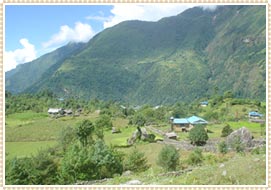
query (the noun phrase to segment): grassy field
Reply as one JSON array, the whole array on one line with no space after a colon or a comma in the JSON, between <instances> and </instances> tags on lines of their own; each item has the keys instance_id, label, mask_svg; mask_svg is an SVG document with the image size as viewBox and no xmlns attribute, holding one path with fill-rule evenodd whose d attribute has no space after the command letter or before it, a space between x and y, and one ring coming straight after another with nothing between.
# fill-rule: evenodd
<instances>
[{"instance_id":1,"label":"grassy field","mask_svg":"<svg viewBox=\"0 0 271 190\"><path fill-rule=\"evenodd\" d=\"M165 145L156 143L138 142L135 146L127 147L127 140L137 128L128 124L128 119L116 118L112 120L113 126L120 129L122 133L112 134L111 130L104 130L104 136L105 142L109 145L116 146L119 151L128 154L135 148L144 153L148 161L150 167L147 171L140 173L135 173L130 176L118 176L101 184L122 184L130 180L137 179L148 185L196 185L209 184L207 185L226 184L247 184L265 184L265 154L253 155L250 152L243 155L231 152L223 156L219 154L209 153L203 152L204 160L201 165L191 166L188 162L190 151L180 149L180 165L178 170L183 170L189 168L193 168L191 172L184 173L179 176L160 176L165 172L157 164L157 160L159 152ZM6 159L10 159L14 157L27 157L36 155L40 149L56 146L59 135L63 128L68 126L75 127L81 120L88 119L94 122L100 116L96 113L93 113L76 117L64 117L56 119L50 117L46 114L42 113L25 112L21 113L12 114L6 117L6 142L5 146L6 150ZM250 123L247 121L241 121L239 122L230 122L219 124L210 124L206 127L213 133L208 133L209 139L220 138L222 128L228 123L234 130L245 126L250 130L255 138L261 137L261 129L260 124L254 123ZM179 140L187 140L189 133L178 132ZM170 125L166 123L158 129L166 132L170 129Z\"/></svg>"},{"instance_id":2,"label":"grassy field","mask_svg":"<svg viewBox=\"0 0 271 190\"><path fill-rule=\"evenodd\" d=\"M39 141L35 142L7 142L5 143L6 153L6 159L10 159L16 157L22 157L35 155L37 154L39 150L48 148L53 146L57 144L57 142L55 141Z\"/></svg>"},{"instance_id":3,"label":"grassy field","mask_svg":"<svg viewBox=\"0 0 271 190\"><path fill-rule=\"evenodd\" d=\"M175 176L170 174L166 175L167 172L156 166L155 164L149 163L151 166L147 171L140 173L133 173L129 176L119 176L104 182L99 182L95 184L100 185L114 185L123 184L128 181L133 180L139 180L145 185L217 185L221 184L226 185L256 185L254 184L262 185L266 185L266 170L262 168L266 168L266 158L265 154L254 155L249 153L245 155L237 154L233 153L229 153L223 156L208 153L204 155L204 160L202 164L193 166L186 166L188 152L180 151L181 158L180 159L181 167L176 171L180 171L188 167L191 171ZM155 154L152 162L156 162Z\"/></svg>"},{"instance_id":4,"label":"grassy field","mask_svg":"<svg viewBox=\"0 0 271 190\"><path fill-rule=\"evenodd\" d=\"M97 119L99 115L95 112L87 115L82 115L78 117L63 117L56 119L51 117L44 113L26 112L8 115L6 118L5 138L6 144L6 151L7 159L17 156L19 157L24 156L30 156L35 154L37 150L42 148L54 146L57 142L59 136L61 132L64 127L74 127L80 122L85 119L90 119L93 123ZM117 145L126 145L127 138L131 136L132 132L137 128L130 127L126 127L128 123L127 119L118 118L112 121L114 126L120 128L122 132L118 134L112 134L111 130L105 131L105 140L108 144Z\"/></svg>"}]
</instances>

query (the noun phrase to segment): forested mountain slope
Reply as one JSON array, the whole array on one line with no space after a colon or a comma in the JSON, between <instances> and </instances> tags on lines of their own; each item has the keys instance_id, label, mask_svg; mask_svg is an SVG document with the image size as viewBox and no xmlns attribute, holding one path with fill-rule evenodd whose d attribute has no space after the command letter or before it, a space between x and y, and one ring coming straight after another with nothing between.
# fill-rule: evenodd
<instances>
[{"instance_id":1,"label":"forested mountain slope","mask_svg":"<svg viewBox=\"0 0 271 190\"><path fill-rule=\"evenodd\" d=\"M6 89L15 92L29 92L34 93L43 89L48 89L60 96L65 97L74 96L87 99L92 98L121 101L140 104L146 103L155 104L173 103L177 101L191 101L197 98L210 95L215 92L220 93L231 90L236 97L247 97L265 101L266 45L266 10L265 6L253 6L219 6L215 11L205 10L199 7L191 8L176 16L161 19L157 22L129 21L123 22L98 34L83 47L54 64L50 66L45 62L51 62L46 59L41 62L47 66L39 75L39 79L32 84L17 86L10 80L18 80L15 78L23 72L17 68L15 73L10 78L6 72ZM24 80L29 80L31 72L24 74ZM21 65L21 68L31 67L30 63Z\"/></svg>"}]
</instances>

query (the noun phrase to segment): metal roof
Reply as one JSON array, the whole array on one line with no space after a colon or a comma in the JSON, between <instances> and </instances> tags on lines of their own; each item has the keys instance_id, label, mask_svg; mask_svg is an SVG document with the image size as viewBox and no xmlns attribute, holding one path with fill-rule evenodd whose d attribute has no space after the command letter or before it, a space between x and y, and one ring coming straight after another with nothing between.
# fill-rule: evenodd
<instances>
[{"instance_id":1,"label":"metal roof","mask_svg":"<svg viewBox=\"0 0 271 190\"><path fill-rule=\"evenodd\" d=\"M263 115L255 111L251 111L250 113L249 111L249 116L257 116L262 117Z\"/></svg>"},{"instance_id":2,"label":"metal roof","mask_svg":"<svg viewBox=\"0 0 271 190\"><path fill-rule=\"evenodd\" d=\"M180 118L182 119L178 118L175 118L173 121L174 124L189 124L189 121L185 118Z\"/></svg>"},{"instance_id":3,"label":"metal roof","mask_svg":"<svg viewBox=\"0 0 271 190\"><path fill-rule=\"evenodd\" d=\"M192 116L186 119L190 122L188 123L195 124L205 124L209 123L205 120L199 117L196 116Z\"/></svg>"}]
</instances>

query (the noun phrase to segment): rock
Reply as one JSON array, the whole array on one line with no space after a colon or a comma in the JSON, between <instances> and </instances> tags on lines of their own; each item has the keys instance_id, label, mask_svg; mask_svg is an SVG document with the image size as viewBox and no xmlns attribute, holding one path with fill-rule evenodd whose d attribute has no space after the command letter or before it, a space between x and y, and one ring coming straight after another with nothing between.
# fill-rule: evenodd
<instances>
[{"instance_id":1,"label":"rock","mask_svg":"<svg viewBox=\"0 0 271 190\"><path fill-rule=\"evenodd\" d=\"M140 132L137 130L133 132L132 137L131 136L128 140L127 138L127 144L129 145L133 145L139 137L140 136Z\"/></svg>"},{"instance_id":2,"label":"rock","mask_svg":"<svg viewBox=\"0 0 271 190\"><path fill-rule=\"evenodd\" d=\"M132 180L127 182L123 185L142 185L142 182L138 180Z\"/></svg>"},{"instance_id":3,"label":"rock","mask_svg":"<svg viewBox=\"0 0 271 190\"><path fill-rule=\"evenodd\" d=\"M222 173L222 176L226 176L227 175L227 171L225 169Z\"/></svg>"},{"instance_id":4,"label":"rock","mask_svg":"<svg viewBox=\"0 0 271 190\"><path fill-rule=\"evenodd\" d=\"M140 138L141 140L145 140L148 139L149 135L146 129L147 128L142 127L141 129L140 127L141 133L141 137Z\"/></svg>"},{"instance_id":5,"label":"rock","mask_svg":"<svg viewBox=\"0 0 271 190\"><path fill-rule=\"evenodd\" d=\"M118 129L114 127L112 127L112 134L119 133L121 132L120 129Z\"/></svg>"},{"instance_id":6,"label":"rock","mask_svg":"<svg viewBox=\"0 0 271 190\"><path fill-rule=\"evenodd\" d=\"M123 171L122 176L130 176L132 173L132 171L128 170L124 172Z\"/></svg>"},{"instance_id":7,"label":"rock","mask_svg":"<svg viewBox=\"0 0 271 190\"><path fill-rule=\"evenodd\" d=\"M225 166L225 165L223 163L218 167L221 168Z\"/></svg>"},{"instance_id":8,"label":"rock","mask_svg":"<svg viewBox=\"0 0 271 190\"><path fill-rule=\"evenodd\" d=\"M266 144L266 140L262 138L258 139L253 139L252 142L252 147L259 147L267 145Z\"/></svg>"},{"instance_id":9,"label":"rock","mask_svg":"<svg viewBox=\"0 0 271 190\"><path fill-rule=\"evenodd\" d=\"M246 127L243 127L239 129L234 131L227 137L226 142L229 148L234 148L236 144L240 143L241 146L247 147L251 147L252 145L252 136L250 132Z\"/></svg>"},{"instance_id":10,"label":"rock","mask_svg":"<svg viewBox=\"0 0 271 190\"><path fill-rule=\"evenodd\" d=\"M261 160L259 158L255 158L254 161L255 162L259 162Z\"/></svg>"}]
</instances>

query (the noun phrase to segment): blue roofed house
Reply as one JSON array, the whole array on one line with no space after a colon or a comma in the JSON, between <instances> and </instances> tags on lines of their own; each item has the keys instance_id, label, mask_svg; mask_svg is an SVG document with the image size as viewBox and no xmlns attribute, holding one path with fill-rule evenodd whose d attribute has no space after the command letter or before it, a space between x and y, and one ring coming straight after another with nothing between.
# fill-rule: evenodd
<instances>
[{"instance_id":1,"label":"blue roofed house","mask_svg":"<svg viewBox=\"0 0 271 190\"><path fill-rule=\"evenodd\" d=\"M208 106L208 101L202 101L204 102L200 102L200 104L203 108L204 107Z\"/></svg>"},{"instance_id":2,"label":"blue roofed house","mask_svg":"<svg viewBox=\"0 0 271 190\"><path fill-rule=\"evenodd\" d=\"M203 125L207 125L208 123L207 121L199 117L195 116L192 116L188 118L174 118L172 121L172 130L179 131L186 131L184 132L188 131L196 125L200 125L199 124Z\"/></svg>"},{"instance_id":3,"label":"blue roofed house","mask_svg":"<svg viewBox=\"0 0 271 190\"><path fill-rule=\"evenodd\" d=\"M249 114L249 118L259 118L263 117L263 114L261 114L256 111L253 111L249 112L248 116Z\"/></svg>"}]
</instances>

